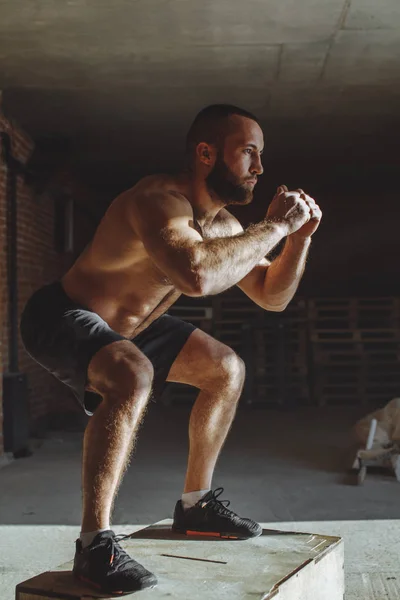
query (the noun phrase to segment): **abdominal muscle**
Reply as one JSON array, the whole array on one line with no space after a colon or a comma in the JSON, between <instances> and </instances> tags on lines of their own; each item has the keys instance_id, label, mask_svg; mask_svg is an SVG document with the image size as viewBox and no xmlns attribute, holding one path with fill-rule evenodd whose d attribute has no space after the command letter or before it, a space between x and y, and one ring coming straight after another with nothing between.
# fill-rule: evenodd
<instances>
[{"instance_id":1,"label":"abdominal muscle","mask_svg":"<svg viewBox=\"0 0 400 600\"><path fill-rule=\"evenodd\" d=\"M180 295L174 288L167 288L163 286L151 285L143 286L143 278L139 286L134 289L135 279L129 278L129 286L125 279L110 277L109 273L105 276L93 273L89 275L75 269L62 278L62 285L67 295L75 302L86 307L99 315L113 330L130 339L137 335L152 323L156 319L167 311Z\"/></svg>"},{"instance_id":2,"label":"abdominal muscle","mask_svg":"<svg viewBox=\"0 0 400 600\"><path fill-rule=\"evenodd\" d=\"M156 319L167 311L180 295L171 282L156 266L148 255L143 245L124 217L123 204L124 200L121 196L114 201L99 226L92 242L81 255L61 280L64 290L71 300L92 310L105 320L113 330L128 338L133 338L146 328Z\"/></svg>"}]
</instances>

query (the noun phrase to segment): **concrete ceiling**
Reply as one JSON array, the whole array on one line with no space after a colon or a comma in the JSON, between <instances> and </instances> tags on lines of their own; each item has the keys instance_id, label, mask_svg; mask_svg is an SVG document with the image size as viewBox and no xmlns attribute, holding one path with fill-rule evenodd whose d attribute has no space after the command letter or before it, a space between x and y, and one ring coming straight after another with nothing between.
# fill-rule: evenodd
<instances>
[{"instance_id":1,"label":"concrete ceiling","mask_svg":"<svg viewBox=\"0 0 400 600\"><path fill-rule=\"evenodd\" d=\"M323 156L370 157L393 157L400 117L400 0L161 0L0 0L0 87L6 112L17 118L33 136L60 135L71 140L78 162L84 166L102 165L100 178L112 164L127 181L130 174L173 167L179 159L185 132L196 112L205 105L216 102L231 102L254 111L265 123L268 151L271 155L314 158Z\"/></svg>"}]
</instances>

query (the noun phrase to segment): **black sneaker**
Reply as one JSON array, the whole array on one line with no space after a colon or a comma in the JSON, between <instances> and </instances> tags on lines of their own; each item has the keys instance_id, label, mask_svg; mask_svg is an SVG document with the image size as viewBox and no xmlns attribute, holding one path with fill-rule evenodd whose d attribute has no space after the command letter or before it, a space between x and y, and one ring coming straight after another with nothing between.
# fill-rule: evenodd
<instances>
[{"instance_id":1,"label":"black sneaker","mask_svg":"<svg viewBox=\"0 0 400 600\"><path fill-rule=\"evenodd\" d=\"M189 535L204 535L218 537L228 539L247 539L260 536L262 532L261 526L253 520L240 517L228 509L230 501L221 501L217 498L224 492L223 488L218 488L214 491L208 492L196 505L184 511L182 501L178 501L175 508L173 525L172 526L173 531Z\"/></svg>"},{"instance_id":2,"label":"black sneaker","mask_svg":"<svg viewBox=\"0 0 400 600\"><path fill-rule=\"evenodd\" d=\"M80 580L93 586L102 592L114 595L132 592L155 586L157 582L156 577L128 555L117 541L129 537L122 535L116 536L113 531L109 530L98 534L90 545L84 548L80 539L76 540L76 552L74 560L73 573Z\"/></svg>"}]
</instances>

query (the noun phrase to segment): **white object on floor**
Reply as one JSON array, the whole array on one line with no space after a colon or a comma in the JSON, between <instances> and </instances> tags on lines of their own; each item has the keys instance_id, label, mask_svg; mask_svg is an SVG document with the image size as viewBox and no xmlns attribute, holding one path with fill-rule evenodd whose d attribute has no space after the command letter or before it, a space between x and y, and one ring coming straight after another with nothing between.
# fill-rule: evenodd
<instances>
[{"instance_id":1,"label":"white object on floor","mask_svg":"<svg viewBox=\"0 0 400 600\"><path fill-rule=\"evenodd\" d=\"M373 438L373 446L382 446L389 443L400 441L400 398L396 397L391 400L384 407L369 414L364 417L357 422L354 427L354 434L359 444L365 446L367 442L372 419L377 419L377 426Z\"/></svg>"},{"instance_id":2,"label":"white object on floor","mask_svg":"<svg viewBox=\"0 0 400 600\"><path fill-rule=\"evenodd\" d=\"M371 423L367 441L366 448L368 451L372 448L375 436L377 425L377 419L373 418L371 421Z\"/></svg>"}]
</instances>

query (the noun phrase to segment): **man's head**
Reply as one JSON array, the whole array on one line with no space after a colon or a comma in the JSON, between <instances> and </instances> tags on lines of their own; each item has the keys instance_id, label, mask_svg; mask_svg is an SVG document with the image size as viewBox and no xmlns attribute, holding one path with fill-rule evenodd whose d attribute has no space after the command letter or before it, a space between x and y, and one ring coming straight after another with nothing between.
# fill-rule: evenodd
<instances>
[{"instance_id":1,"label":"man's head","mask_svg":"<svg viewBox=\"0 0 400 600\"><path fill-rule=\"evenodd\" d=\"M252 201L254 187L257 181L257 177L263 173L260 156L264 147L263 133L256 117L247 111L231 105L220 104L210 106L202 110L196 117L187 134L186 149L191 168L202 169L209 191L217 195L222 201L231 204L247 204Z\"/></svg>"}]
</instances>

